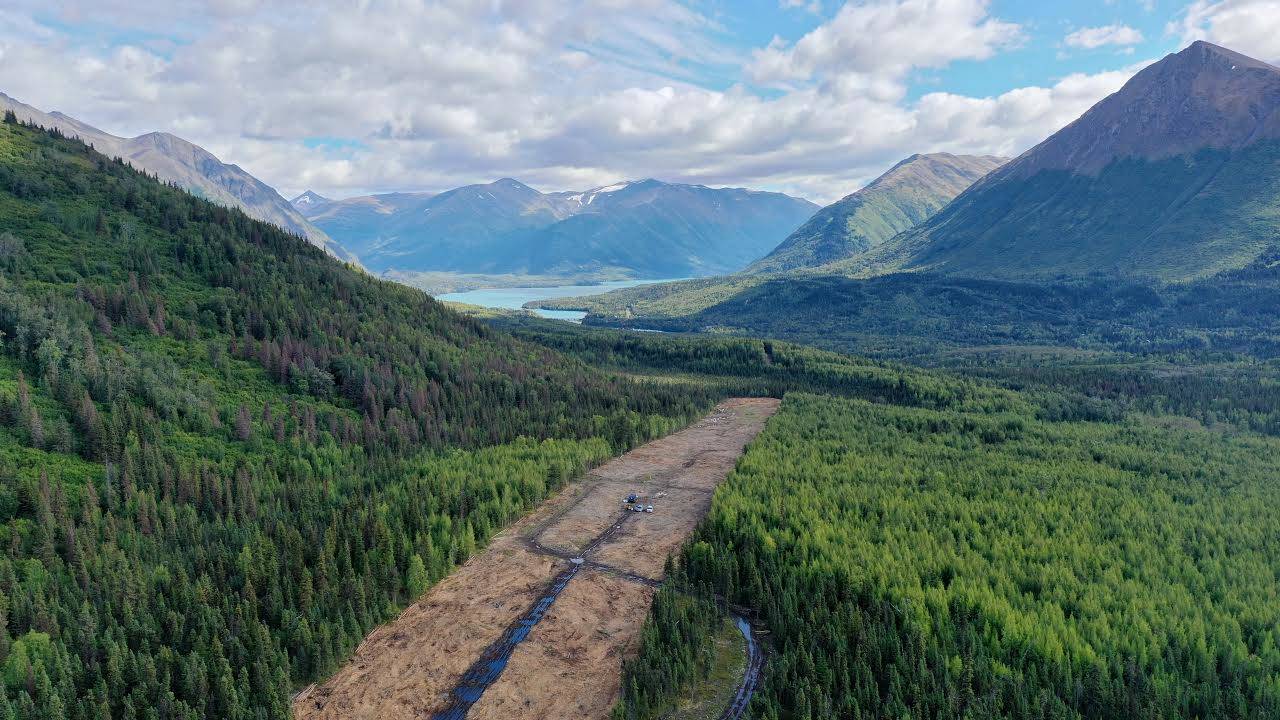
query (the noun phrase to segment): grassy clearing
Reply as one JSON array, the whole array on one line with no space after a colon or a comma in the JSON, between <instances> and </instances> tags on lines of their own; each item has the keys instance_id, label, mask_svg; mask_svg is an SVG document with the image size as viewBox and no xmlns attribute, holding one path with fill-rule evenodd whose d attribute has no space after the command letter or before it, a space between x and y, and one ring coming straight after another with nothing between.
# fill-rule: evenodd
<instances>
[{"instance_id":1,"label":"grassy clearing","mask_svg":"<svg viewBox=\"0 0 1280 720\"><path fill-rule=\"evenodd\" d=\"M669 720L715 720L730 703L743 678L748 660L745 640L731 618L726 617L714 640L715 656L712 667L706 678L693 684L685 694L678 699L676 709L668 716Z\"/></svg>"}]
</instances>

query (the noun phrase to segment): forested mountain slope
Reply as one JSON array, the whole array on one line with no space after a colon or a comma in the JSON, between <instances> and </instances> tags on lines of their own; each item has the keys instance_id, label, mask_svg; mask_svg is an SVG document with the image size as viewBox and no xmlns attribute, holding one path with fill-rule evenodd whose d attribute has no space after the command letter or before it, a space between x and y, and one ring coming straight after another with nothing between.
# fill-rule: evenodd
<instances>
[{"instance_id":1,"label":"forested mountain slope","mask_svg":"<svg viewBox=\"0 0 1280 720\"><path fill-rule=\"evenodd\" d=\"M1246 268L1201 281L1171 286L1097 280L1038 283L907 273L860 279L837 276L714 279L632 289L548 305L589 309L586 323L680 332L731 333L790 340L841 351L876 356L929 358L941 350L970 347L1052 346L1145 353L1237 353L1266 358L1280 358L1280 256L1266 256Z\"/></svg>"},{"instance_id":2,"label":"forested mountain slope","mask_svg":"<svg viewBox=\"0 0 1280 720\"><path fill-rule=\"evenodd\" d=\"M748 266L746 273L776 273L816 267L855 256L926 220L976 181L1001 165L1008 159L989 156L958 156L947 153L911 155L863 188L820 210L767 255Z\"/></svg>"},{"instance_id":3,"label":"forested mountain slope","mask_svg":"<svg viewBox=\"0 0 1280 720\"><path fill-rule=\"evenodd\" d=\"M273 189L238 166L224 163L204 149L170 133L152 132L132 138L118 137L59 112L46 113L0 93L0 111L12 110L20 121L58 129L69 136L78 138L108 157L121 157L135 167L219 204L242 209L251 216L301 235L340 258L350 260L350 254L309 221Z\"/></svg>"},{"instance_id":4,"label":"forested mountain slope","mask_svg":"<svg viewBox=\"0 0 1280 720\"><path fill-rule=\"evenodd\" d=\"M353 271L290 233L153 180L68 138L17 124L10 114L0 128L0 534L0 718L287 718L289 690L334 668L365 635L495 532L591 463L682 423L710 405L719 392L707 385L632 383L456 315L420 292Z\"/></svg>"}]
</instances>

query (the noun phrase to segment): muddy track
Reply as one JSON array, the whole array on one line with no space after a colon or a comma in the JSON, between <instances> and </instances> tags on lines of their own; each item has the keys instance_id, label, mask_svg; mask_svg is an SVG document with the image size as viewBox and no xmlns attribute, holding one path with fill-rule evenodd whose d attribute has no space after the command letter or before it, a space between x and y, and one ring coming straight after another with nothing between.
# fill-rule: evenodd
<instances>
[{"instance_id":1,"label":"muddy track","mask_svg":"<svg viewBox=\"0 0 1280 720\"><path fill-rule=\"evenodd\" d=\"M556 576L551 585L532 607L504 632L501 638L487 649L462 677L460 683L452 692L453 702L432 717L436 720L462 720L491 684L497 681L518 644L524 640L549 609L559 595L580 569L581 564L574 564Z\"/></svg>"},{"instance_id":2,"label":"muddy track","mask_svg":"<svg viewBox=\"0 0 1280 720\"><path fill-rule=\"evenodd\" d=\"M606 720L621 691L620 664L639 650L640 633L656 590L662 585L664 560L679 549L710 507L712 493L777 407L776 399L737 399L724 402L709 415L685 429L635 449L587 473L492 540L486 548L433 587L396 620L371 632L347 664L325 683L304 689L294 700L294 715L300 720L383 720L437 718L480 720L522 718ZM654 513L622 511L622 499L634 491ZM749 699L759 671L749 673L739 693Z\"/></svg>"},{"instance_id":3,"label":"muddy track","mask_svg":"<svg viewBox=\"0 0 1280 720\"><path fill-rule=\"evenodd\" d=\"M581 554L575 557L570 553L545 547L536 539L548 525L543 523L522 537L527 547L532 552L570 561L572 565L555 578L544 594L521 618L511 625L499 640L488 648L466 673L452 693L453 703L433 716L433 720L462 720L488 687L499 679L517 645L527 637L583 565L588 566L618 578L657 589L663 586L663 581L634 573L589 559L596 549L611 539L637 512L625 509L607 529L588 543ZM746 616L730 609L730 615L747 644L748 660L743 679L736 690L730 704L720 716L720 720L738 720L744 716L757 685L765 656L756 637L757 630ZM717 596L716 601L727 607L725 600Z\"/></svg>"},{"instance_id":4,"label":"muddy track","mask_svg":"<svg viewBox=\"0 0 1280 720\"><path fill-rule=\"evenodd\" d=\"M624 511L618 519L599 535L590 541L578 557L569 557L567 553L546 548L535 540L542 527L523 537L530 551L570 561L570 566L559 574L532 607L505 631L499 640L487 648L478 660L471 666L451 693L452 702L433 716L433 720L462 720L487 689L499 679L517 645L525 639L597 548L611 539L636 512ZM592 562L591 566L630 580L637 581L657 587L662 582Z\"/></svg>"},{"instance_id":5,"label":"muddy track","mask_svg":"<svg viewBox=\"0 0 1280 720\"><path fill-rule=\"evenodd\" d=\"M738 687L730 704L720 716L720 720L740 720L745 714L759 682L759 678L764 662L764 653L757 635L758 631L745 616L734 612L732 616L736 625L743 636L748 648L748 660L743 679Z\"/></svg>"}]
</instances>

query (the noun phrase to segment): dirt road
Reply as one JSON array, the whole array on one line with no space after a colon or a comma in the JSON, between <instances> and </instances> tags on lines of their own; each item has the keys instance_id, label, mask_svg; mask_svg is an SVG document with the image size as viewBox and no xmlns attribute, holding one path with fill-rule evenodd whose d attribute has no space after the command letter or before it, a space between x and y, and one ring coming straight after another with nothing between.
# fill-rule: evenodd
<instances>
[{"instance_id":1,"label":"dirt road","mask_svg":"<svg viewBox=\"0 0 1280 720\"><path fill-rule=\"evenodd\" d=\"M467 718L606 718L619 693L621 661L635 652L639 634L667 555L675 552L708 510L713 491L778 406L773 399L733 399L720 404L710 415L685 429L634 450L592 471L497 537L487 548L433 588L396 620L371 633L352 658L332 679L297 696L293 713L298 720L349 718L429 718L446 712ZM633 491L655 512L624 513L622 500ZM568 576L568 581L545 602L557 579Z\"/></svg>"}]
</instances>

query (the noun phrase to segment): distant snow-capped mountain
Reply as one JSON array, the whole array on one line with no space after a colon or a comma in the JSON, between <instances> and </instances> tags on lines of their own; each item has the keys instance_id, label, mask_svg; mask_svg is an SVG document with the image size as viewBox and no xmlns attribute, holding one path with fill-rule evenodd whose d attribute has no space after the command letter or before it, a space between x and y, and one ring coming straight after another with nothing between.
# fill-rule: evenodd
<instances>
[{"instance_id":1,"label":"distant snow-capped mountain","mask_svg":"<svg viewBox=\"0 0 1280 720\"><path fill-rule=\"evenodd\" d=\"M568 274L603 271L643 278L711 275L739 270L769 250L818 209L812 202L777 193L661 182L653 179L623 182L583 191L542 193L514 179L506 178L491 183L465 186L441 193L394 193L359 197L316 204L294 202L306 217L360 257L374 271L446 271L478 273Z\"/></svg>"}]
</instances>

